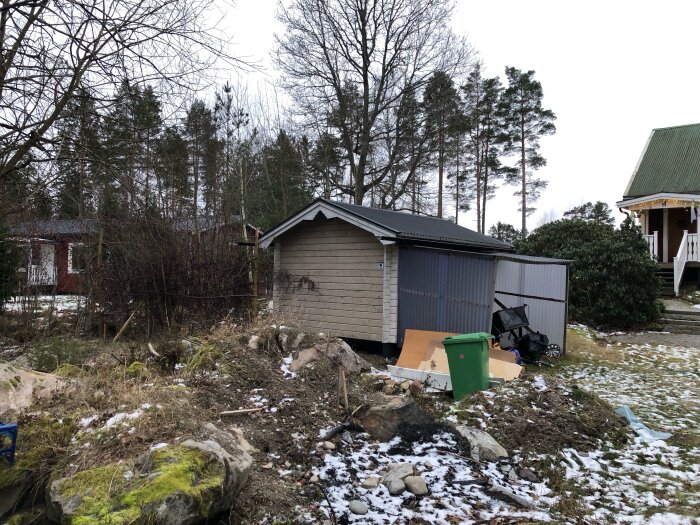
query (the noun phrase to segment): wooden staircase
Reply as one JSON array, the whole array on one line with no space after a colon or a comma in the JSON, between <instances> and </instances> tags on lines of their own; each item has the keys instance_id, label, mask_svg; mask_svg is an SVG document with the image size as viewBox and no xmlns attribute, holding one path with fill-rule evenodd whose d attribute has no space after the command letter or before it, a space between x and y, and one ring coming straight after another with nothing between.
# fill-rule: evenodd
<instances>
[{"instance_id":1,"label":"wooden staircase","mask_svg":"<svg viewBox=\"0 0 700 525\"><path fill-rule=\"evenodd\" d=\"M677 334L689 334L700 335L700 310L695 311L679 310L668 310L662 314L660 322L663 326L664 331L666 331Z\"/></svg>"},{"instance_id":2,"label":"wooden staircase","mask_svg":"<svg viewBox=\"0 0 700 525\"><path fill-rule=\"evenodd\" d=\"M674 269L672 265L669 267L660 267L656 274L660 279L662 283L660 293L662 297L675 297L674 286Z\"/></svg>"}]
</instances>

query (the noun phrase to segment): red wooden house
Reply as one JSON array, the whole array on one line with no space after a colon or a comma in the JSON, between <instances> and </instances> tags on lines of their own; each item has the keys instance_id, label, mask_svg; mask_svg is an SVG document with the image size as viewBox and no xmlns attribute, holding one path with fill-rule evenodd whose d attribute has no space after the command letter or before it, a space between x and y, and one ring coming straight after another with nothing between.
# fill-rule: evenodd
<instances>
[{"instance_id":1,"label":"red wooden house","mask_svg":"<svg viewBox=\"0 0 700 525\"><path fill-rule=\"evenodd\" d=\"M98 223L96 219L78 219L66 220L50 219L21 223L10 229L10 234L25 250L26 256L19 270L23 277L22 282L31 288L66 294L79 294L86 292L85 272L88 260L86 254L90 241L96 237L98 230Z\"/></svg>"}]
</instances>

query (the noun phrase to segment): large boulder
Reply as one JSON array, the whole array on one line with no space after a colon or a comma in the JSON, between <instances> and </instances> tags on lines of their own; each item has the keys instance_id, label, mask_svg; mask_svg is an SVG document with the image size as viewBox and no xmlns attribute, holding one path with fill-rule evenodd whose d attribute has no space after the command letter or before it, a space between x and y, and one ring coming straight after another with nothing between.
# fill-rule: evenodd
<instances>
[{"instance_id":1,"label":"large boulder","mask_svg":"<svg viewBox=\"0 0 700 525\"><path fill-rule=\"evenodd\" d=\"M488 433L475 428L462 425L455 428L469 442L472 458L477 461L482 461L493 462L502 459L508 458L508 452Z\"/></svg>"},{"instance_id":2,"label":"large boulder","mask_svg":"<svg viewBox=\"0 0 700 525\"><path fill-rule=\"evenodd\" d=\"M153 450L131 463L119 462L78 472L72 476L52 481L48 493L49 506L48 513L52 520L62 523L102 523L108 521L113 525L139 524L166 525L192 525L205 522L230 507L247 480L253 460L249 452L253 450L241 435L224 433L213 427L221 443L211 438L199 441L187 440L180 445L169 446Z\"/></svg>"},{"instance_id":3,"label":"large boulder","mask_svg":"<svg viewBox=\"0 0 700 525\"><path fill-rule=\"evenodd\" d=\"M346 342L341 339L336 339L331 341L318 343L312 347L300 351L296 359L293 360L289 367L290 371L295 372L315 361L325 358L329 359L338 366L343 368L347 373L360 373L371 369L370 364L355 353Z\"/></svg>"},{"instance_id":4,"label":"large boulder","mask_svg":"<svg viewBox=\"0 0 700 525\"><path fill-rule=\"evenodd\" d=\"M2 399L2 405L0 409L0 419L5 415L19 412L31 406L34 399L51 397L66 387L67 382L56 375L38 372L17 367L3 362L0 366L0 399Z\"/></svg>"},{"instance_id":5,"label":"large boulder","mask_svg":"<svg viewBox=\"0 0 700 525\"><path fill-rule=\"evenodd\" d=\"M388 441L394 437L401 426L422 425L430 422L431 418L410 398L399 396L382 396L382 402L370 407L358 415L362 425L372 438L381 441Z\"/></svg>"}]
</instances>

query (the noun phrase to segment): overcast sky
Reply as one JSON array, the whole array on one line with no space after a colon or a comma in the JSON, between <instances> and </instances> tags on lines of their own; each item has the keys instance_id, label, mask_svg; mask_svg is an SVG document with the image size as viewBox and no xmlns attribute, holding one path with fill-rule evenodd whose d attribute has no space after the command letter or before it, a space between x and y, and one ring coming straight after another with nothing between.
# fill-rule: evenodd
<instances>
[{"instance_id":1,"label":"overcast sky","mask_svg":"<svg viewBox=\"0 0 700 525\"><path fill-rule=\"evenodd\" d=\"M595 0L580 2L553 0L458 0L458 9L454 18L454 31L467 36L486 66L486 75L503 77L506 65L534 71L544 90L544 106L557 114L557 134L542 140L542 152L548 164L538 172L549 184L528 223L529 230L581 202L601 200L613 207L622 195L652 128L700 122L700 2L688 0L647 1ZM267 64L274 33L279 27L274 19L276 0L239 0L223 22L231 29L239 53L257 57ZM499 220L519 226L518 204L512 187L505 187L490 204L486 222L490 225ZM472 211L459 223L474 228L475 215Z\"/></svg>"}]
</instances>

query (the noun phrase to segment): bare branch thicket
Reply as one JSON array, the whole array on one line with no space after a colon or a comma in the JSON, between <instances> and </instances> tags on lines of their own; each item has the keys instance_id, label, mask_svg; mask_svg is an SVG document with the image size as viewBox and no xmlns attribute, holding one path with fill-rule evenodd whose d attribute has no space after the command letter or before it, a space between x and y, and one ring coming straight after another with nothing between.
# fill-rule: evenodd
<instances>
[{"instance_id":1,"label":"bare branch thicket","mask_svg":"<svg viewBox=\"0 0 700 525\"><path fill-rule=\"evenodd\" d=\"M89 0L64 2L53 0L3 0L0 9L0 181L5 180L11 172L33 162L51 157L52 129L71 99L82 86L86 85L107 105L122 80L128 78L142 84L151 84L170 95L178 95L194 87L208 76L202 75L217 63L241 68L246 65L227 53L227 38L214 27L209 27L207 15L211 3L205 0Z\"/></svg>"},{"instance_id":2,"label":"bare branch thicket","mask_svg":"<svg viewBox=\"0 0 700 525\"><path fill-rule=\"evenodd\" d=\"M402 144L409 140L397 125L397 115L405 97L420 90L434 71L444 71L452 75L460 75L470 63L473 52L467 42L450 31L450 24L454 3L441 0L361 0L352 3L338 0L293 0L277 14L285 29L285 34L277 36L276 63L284 75L284 83L296 102L300 112L320 130L330 124L340 141L347 166L346 179L337 185L337 190L352 197L355 203L362 203L368 191L381 192L389 186L404 193L409 185L403 179L387 185L387 179L397 174L391 170L407 153ZM408 170L400 177L416 176ZM400 195L393 194L389 199L396 200Z\"/></svg>"}]
</instances>

